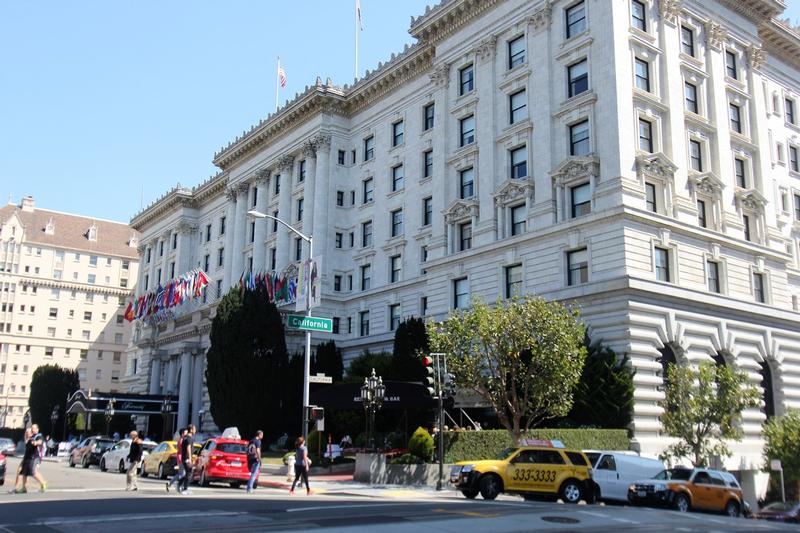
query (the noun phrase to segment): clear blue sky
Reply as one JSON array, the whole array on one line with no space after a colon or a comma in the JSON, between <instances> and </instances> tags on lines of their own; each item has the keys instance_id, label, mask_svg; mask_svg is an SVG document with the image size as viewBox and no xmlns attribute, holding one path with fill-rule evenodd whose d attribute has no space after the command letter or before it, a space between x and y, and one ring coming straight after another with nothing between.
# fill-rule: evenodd
<instances>
[{"instance_id":1,"label":"clear blue sky","mask_svg":"<svg viewBox=\"0 0 800 533\"><path fill-rule=\"evenodd\" d=\"M127 222L139 209L142 196L146 205L176 183L195 185L216 171L211 162L214 152L274 109L275 59L280 54L288 79L281 103L319 77L331 77L337 85L353 82L354 0L305 0L290 2L274 0L168 0L5 1L0 2L0 204L11 194L16 203L23 195L33 195L41 207ZM372 68L413 41L407 32L411 16L423 13L428 0L361 0L365 29L360 36L360 69ZM800 0L788 0L787 17L800 22Z\"/></svg>"}]
</instances>

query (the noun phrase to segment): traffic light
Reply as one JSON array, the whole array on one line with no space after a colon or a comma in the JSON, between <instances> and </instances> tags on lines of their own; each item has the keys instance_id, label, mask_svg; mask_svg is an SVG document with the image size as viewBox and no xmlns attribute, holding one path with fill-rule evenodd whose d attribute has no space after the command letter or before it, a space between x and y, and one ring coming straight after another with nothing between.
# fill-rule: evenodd
<instances>
[{"instance_id":1,"label":"traffic light","mask_svg":"<svg viewBox=\"0 0 800 533\"><path fill-rule=\"evenodd\" d=\"M455 379L453 373L445 372L443 376L443 389L446 393L451 395L455 393Z\"/></svg>"},{"instance_id":2,"label":"traffic light","mask_svg":"<svg viewBox=\"0 0 800 533\"><path fill-rule=\"evenodd\" d=\"M424 369L425 376L423 379L423 385L426 389L427 394L432 397L436 395L435 384L435 379L434 374L435 374L433 357L428 356L422 356L422 362Z\"/></svg>"}]
</instances>

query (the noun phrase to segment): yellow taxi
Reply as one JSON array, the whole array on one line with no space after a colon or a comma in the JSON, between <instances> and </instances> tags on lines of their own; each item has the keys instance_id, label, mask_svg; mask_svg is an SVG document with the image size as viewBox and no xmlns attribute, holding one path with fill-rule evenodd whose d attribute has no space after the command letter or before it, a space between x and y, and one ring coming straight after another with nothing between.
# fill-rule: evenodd
<instances>
[{"instance_id":1,"label":"yellow taxi","mask_svg":"<svg viewBox=\"0 0 800 533\"><path fill-rule=\"evenodd\" d=\"M519 447L505 449L494 460L465 461L455 464L451 469L450 482L468 498L475 498L479 493L485 500L493 500L501 493L509 493L520 494L527 499L537 497L561 498L565 503L578 503L581 499L592 502L597 490L592 479L591 463L582 451L566 449L561 441L535 440L523 440Z\"/></svg>"},{"instance_id":2,"label":"yellow taxi","mask_svg":"<svg viewBox=\"0 0 800 533\"><path fill-rule=\"evenodd\" d=\"M149 475L154 475L161 479L166 479L166 477L174 474L176 463L175 457L177 453L177 442L172 440L162 442L151 451L149 455L144 458L142 469L143 478Z\"/></svg>"}]
</instances>

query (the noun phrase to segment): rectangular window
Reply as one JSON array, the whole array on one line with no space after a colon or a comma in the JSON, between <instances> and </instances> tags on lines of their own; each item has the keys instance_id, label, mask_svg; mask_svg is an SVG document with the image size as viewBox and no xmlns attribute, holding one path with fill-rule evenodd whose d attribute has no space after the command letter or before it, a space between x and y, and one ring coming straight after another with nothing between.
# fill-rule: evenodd
<instances>
[{"instance_id":1,"label":"rectangular window","mask_svg":"<svg viewBox=\"0 0 800 533\"><path fill-rule=\"evenodd\" d=\"M521 296L522 292L523 271L521 264L505 267L504 271L505 275L505 298L511 298Z\"/></svg>"},{"instance_id":2,"label":"rectangular window","mask_svg":"<svg viewBox=\"0 0 800 533\"><path fill-rule=\"evenodd\" d=\"M274 181L274 195L276 196L280 194L281 177L280 175L276 175Z\"/></svg>"},{"instance_id":3,"label":"rectangular window","mask_svg":"<svg viewBox=\"0 0 800 533\"><path fill-rule=\"evenodd\" d=\"M369 311L363 311L359 313L360 332L360 336L369 336Z\"/></svg>"},{"instance_id":4,"label":"rectangular window","mask_svg":"<svg viewBox=\"0 0 800 533\"><path fill-rule=\"evenodd\" d=\"M88 311L85 311L84 314L83 320L86 321L91 321L92 319L92 312Z\"/></svg>"},{"instance_id":5,"label":"rectangular window","mask_svg":"<svg viewBox=\"0 0 800 533\"><path fill-rule=\"evenodd\" d=\"M640 117L638 121L639 143L639 149L644 152L653 153L653 147L652 126L651 122Z\"/></svg>"},{"instance_id":6,"label":"rectangular window","mask_svg":"<svg viewBox=\"0 0 800 533\"><path fill-rule=\"evenodd\" d=\"M567 253L568 273L567 279L569 287L575 285L588 282L588 250L584 248L577 250L571 251Z\"/></svg>"},{"instance_id":7,"label":"rectangular window","mask_svg":"<svg viewBox=\"0 0 800 533\"><path fill-rule=\"evenodd\" d=\"M747 188L746 172L745 161L739 158L734 158L734 165L735 171L736 185L741 188Z\"/></svg>"},{"instance_id":8,"label":"rectangular window","mask_svg":"<svg viewBox=\"0 0 800 533\"><path fill-rule=\"evenodd\" d=\"M425 131L429 130L434 127L435 107L434 103L431 103L423 107L423 130Z\"/></svg>"},{"instance_id":9,"label":"rectangular window","mask_svg":"<svg viewBox=\"0 0 800 533\"><path fill-rule=\"evenodd\" d=\"M685 105L685 109L696 114L699 114L699 111L697 95L697 87L693 84L685 81L684 88L684 97Z\"/></svg>"},{"instance_id":10,"label":"rectangular window","mask_svg":"<svg viewBox=\"0 0 800 533\"><path fill-rule=\"evenodd\" d=\"M650 92L650 84L649 63L646 61L636 57L635 62L635 83L636 87L644 91Z\"/></svg>"},{"instance_id":11,"label":"rectangular window","mask_svg":"<svg viewBox=\"0 0 800 533\"><path fill-rule=\"evenodd\" d=\"M256 224L255 226L255 221L251 221L250 223L249 234L249 242L254 244L255 240L255 230Z\"/></svg>"},{"instance_id":12,"label":"rectangular window","mask_svg":"<svg viewBox=\"0 0 800 533\"><path fill-rule=\"evenodd\" d=\"M278 228L278 220L277 222L279 211L277 210L273 212L272 227L272 231L273 233L277 232Z\"/></svg>"},{"instance_id":13,"label":"rectangular window","mask_svg":"<svg viewBox=\"0 0 800 533\"><path fill-rule=\"evenodd\" d=\"M432 201L432 197L428 197L423 199L423 216L422 225L427 226L431 225L432 221L433 208Z\"/></svg>"},{"instance_id":14,"label":"rectangular window","mask_svg":"<svg viewBox=\"0 0 800 533\"><path fill-rule=\"evenodd\" d=\"M396 255L391 257L390 258L390 282L394 283L400 281L402 268L402 255Z\"/></svg>"},{"instance_id":15,"label":"rectangular window","mask_svg":"<svg viewBox=\"0 0 800 533\"><path fill-rule=\"evenodd\" d=\"M295 241L295 260L299 262L302 258L302 248L303 240L300 238L296 238Z\"/></svg>"},{"instance_id":16,"label":"rectangular window","mask_svg":"<svg viewBox=\"0 0 800 533\"><path fill-rule=\"evenodd\" d=\"M420 315L423 316L423 317L427 315L428 304L427 303L427 297L423 296L420 300Z\"/></svg>"},{"instance_id":17,"label":"rectangular window","mask_svg":"<svg viewBox=\"0 0 800 533\"><path fill-rule=\"evenodd\" d=\"M700 141L694 140L693 139L689 141L690 161L690 165L692 169L698 172L703 172L703 167L702 146Z\"/></svg>"},{"instance_id":18,"label":"rectangular window","mask_svg":"<svg viewBox=\"0 0 800 533\"><path fill-rule=\"evenodd\" d=\"M275 272L276 268L276 247L275 249L274 247L270 249L270 270Z\"/></svg>"},{"instance_id":19,"label":"rectangular window","mask_svg":"<svg viewBox=\"0 0 800 533\"><path fill-rule=\"evenodd\" d=\"M800 221L800 195L796 194L794 196L794 212L795 220Z\"/></svg>"},{"instance_id":20,"label":"rectangular window","mask_svg":"<svg viewBox=\"0 0 800 533\"><path fill-rule=\"evenodd\" d=\"M509 96L509 122L511 125L527 118L527 105L526 90L522 89L514 93Z\"/></svg>"},{"instance_id":21,"label":"rectangular window","mask_svg":"<svg viewBox=\"0 0 800 533\"><path fill-rule=\"evenodd\" d=\"M57 318L58 314L58 309L56 308L50 308L49 311L49 317L52 318Z\"/></svg>"},{"instance_id":22,"label":"rectangular window","mask_svg":"<svg viewBox=\"0 0 800 533\"><path fill-rule=\"evenodd\" d=\"M374 197L374 183L373 178L366 178L362 183L362 205L373 201Z\"/></svg>"},{"instance_id":23,"label":"rectangular window","mask_svg":"<svg viewBox=\"0 0 800 533\"><path fill-rule=\"evenodd\" d=\"M398 191L404 188L404 165L400 164L392 168L392 192Z\"/></svg>"},{"instance_id":24,"label":"rectangular window","mask_svg":"<svg viewBox=\"0 0 800 533\"><path fill-rule=\"evenodd\" d=\"M715 293L720 293L721 291L720 287L719 270L719 265L716 261L706 260L707 280L708 290Z\"/></svg>"},{"instance_id":25,"label":"rectangular window","mask_svg":"<svg viewBox=\"0 0 800 533\"><path fill-rule=\"evenodd\" d=\"M207 224L206 226L205 237L205 242L209 242L211 239L212 226L211 224Z\"/></svg>"},{"instance_id":26,"label":"rectangular window","mask_svg":"<svg viewBox=\"0 0 800 533\"><path fill-rule=\"evenodd\" d=\"M424 152L423 153L424 168L423 169L423 177L427 178L432 176L433 164L433 153L432 149Z\"/></svg>"},{"instance_id":27,"label":"rectangular window","mask_svg":"<svg viewBox=\"0 0 800 533\"><path fill-rule=\"evenodd\" d=\"M306 176L306 160L301 160L299 161L298 170L298 177L297 181L299 182L303 182L305 180Z\"/></svg>"},{"instance_id":28,"label":"rectangular window","mask_svg":"<svg viewBox=\"0 0 800 533\"><path fill-rule=\"evenodd\" d=\"M697 200L698 219L698 223L700 227L707 228L707 222L706 205L705 201L701 200Z\"/></svg>"},{"instance_id":29,"label":"rectangular window","mask_svg":"<svg viewBox=\"0 0 800 533\"><path fill-rule=\"evenodd\" d=\"M302 222L303 218L304 204L304 200L305 199L301 198L297 200L297 210L296 208L297 214L297 220Z\"/></svg>"},{"instance_id":30,"label":"rectangular window","mask_svg":"<svg viewBox=\"0 0 800 533\"><path fill-rule=\"evenodd\" d=\"M333 317L332 320L332 333L335 334L339 334L340 332L340 318L338 317Z\"/></svg>"},{"instance_id":31,"label":"rectangular window","mask_svg":"<svg viewBox=\"0 0 800 533\"><path fill-rule=\"evenodd\" d=\"M374 158L374 139L373 135L368 137L363 140L364 148L364 161L368 161Z\"/></svg>"},{"instance_id":32,"label":"rectangular window","mask_svg":"<svg viewBox=\"0 0 800 533\"><path fill-rule=\"evenodd\" d=\"M98 257L93 255L91 255L89 259L89 265L92 266L96 267L98 263Z\"/></svg>"},{"instance_id":33,"label":"rectangular window","mask_svg":"<svg viewBox=\"0 0 800 533\"><path fill-rule=\"evenodd\" d=\"M464 67L459 70L459 95L463 95L471 92L474 88L474 72L473 65L471 64Z\"/></svg>"},{"instance_id":34,"label":"rectangular window","mask_svg":"<svg viewBox=\"0 0 800 533\"><path fill-rule=\"evenodd\" d=\"M343 234L340 232L336 232L335 235L335 248L340 249L343 247Z\"/></svg>"},{"instance_id":35,"label":"rectangular window","mask_svg":"<svg viewBox=\"0 0 800 533\"><path fill-rule=\"evenodd\" d=\"M510 151L511 169L511 179L519 179L527 176L527 149L526 145L521 147L517 148Z\"/></svg>"},{"instance_id":36,"label":"rectangular window","mask_svg":"<svg viewBox=\"0 0 800 533\"><path fill-rule=\"evenodd\" d=\"M575 156L584 156L590 153L589 120L584 120L569 127L570 137L570 155Z\"/></svg>"},{"instance_id":37,"label":"rectangular window","mask_svg":"<svg viewBox=\"0 0 800 533\"><path fill-rule=\"evenodd\" d=\"M764 275L761 273L753 273L753 292L755 300L760 303L766 303L764 287Z\"/></svg>"},{"instance_id":38,"label":"rectangular window","mask_svg":"<svg viewBox=\"0 0 800 533\"><path fill-rule=\"evenodd\" d=\"M333 290L336 292L340 292L341 290L342 276L340 275L335 275L334 278L334 284Z\"/></svg>"},{"instance_id":39,"label":"rectangular window","mask_svg":"<svg viewBox=\"0 0 800 533\"><path fill-rule=\"evenodd\" d=\"M360 267L361 290L364 291L371 289L371 264L367 264Z\"/></svg>"},{"instance_id":40,"label":"rectangular window","mask_svg":"<svg viewBox=\"0 0 800 533\"><path fill-rule=\"evenodd\" d=\"M400 323L401 318L400 311L400 304L394 304L389 306L389 322L390 330L392 331L396 330Z\"/></svg>"},{"instance_id":41,"label":"rectangular window","mask_svg":"<svg viewBox=\"0 0 800 533\"><path fill-rule=\"evenodd\" d=\"M695 55L694 40L694 35L693 31L689 28L682 25L680 29L681 37L681 52L694 58Z\"/></svg>"},{"instance_id":42,"label":"rectangular window","mask_svg":"<svg viewBox=\"0 0 800 533\"><path fill-rule=\"evenodd\" d=\"M469 307L469 295L468 282L467 278L460 278L462 279L453 280L453 309L465 309Z\"/></svg>"},{"instance_id":43,"label":"rectangular window","mask_svg":"<svg viewBox=\"0 0 800 533\"><path fill-rule=\"evenodd\" d=\"M373 234L372 221L362 222L362 247L372 246L373 242Z\"/></svg>"},{"instance_id":44,"label":"rectangular window","mask_svg":"<svg viewBox=\"0 0 800 533\"><path fill-rule=\"evenodd\" d=\"M47 336L50 337L55 337L56 333L56 328L54 327L48 327L47 330Z\"/></svg>"},{"instance_id":45,"label":"rectangular window","mask_svg":"<svg viewBox=\"0 0 800 533\"><path fill-rule=\"evenodd\" d=\"M738 75L737 62L735 53L729 51L725 51L725 57L726 75L733 79L738 79Z\"/></svg>"},{"instance_id":46,"label":"rectangular window","mask_svg":"<svg viewBox=\"0 0 800 533\"><path fill-rule=\"evenodd\" d=\"M459 236L459 251L465 251L471 249L472 236L472 232L471 223L463 223L458 226Z\"/></svg>"},{"instance_id":47,"label":"rectangular window","mask_svg":"<svg viewBox=\"0 0 800 533\"><path fill-rule=\"evenodd\" d=\"M252 190L252 207L255 208L257 204L258 194L258 187L253 185Z\"/></svg>"},{"instance_id":48,"label":"rectangular window","mask_svg":"<svg viewBox=\"0 0 800 533\"><path fill-rule=\"evenodd\" d=\"M403 232L403 212L401 208L390 213L391 223L391 236L393 237L400 236Z\"/></svg>"},{"instance_id":49,"label":"rectangular window","mask_svg":"<svg viewBox=\"0 0 800 533\"><path fill-rule=\"evenodd\" d=\"M471 198L474 194L474 169L471 167L460 171L460 198L463 199Z\"/></svg>"},{"instance_id":50,"label":"rectangular window","mask_svg":"<svg viewBox=\"0 0 800 533\"><path fill-rule=\"evenodd\" d=\"M571 217L574 218L588 214L591 212L591 198L590 183L585 183L574 187L570 188L571 204Z\"/></svg>"},{"instance_id":51,"label":"rectangular window","mask_svg":"<svg viewBox=\"0 0 800 533\"><path fill-rule=\"evenodd\" d=\"M798 158L798 148L794 146L789 146L788 150L789 158L790 169L795 172L800 172L800 162Z\"/></svg>"},{"instance_id":52,"label":"rectangular window","mask_svg":"<svg viewBox=\"0 0 800 533\"><path fill-rule=\"evenodd\" d=\"M171 247L174 251L177 247L178 234L173 232L172 236Z\"/></svg>"},{"instance_id":53,"label":"rectangular window","mask_svg":"<svg viewBox=\"0 0 800 533\"><path fill-rule=\"evenodd\" d=\"M785 121L792 124L796 124L795 115L795 104L794 100L786 98L784 103L785 115Z\"/></svg>"},{"instance_id":54,"label":"rectangular window","mask_svg":"<svg viewBox=\"0 0 800 533\"><path fill-rule=\"evenodd\" d=\"M743 228L744 232L744 239L751 242L751 228L750 217L747 215L742 215Z\"/></svg>"},{"instance_id":55,"label":"rectangular window","mask_svg":"<svg viewBox=\"0 0 800 533\"><path fill-rule=\"evenodd\" d=\"M526 230L526 207L523 203L522 205L515 206L510 209L511 219L511 235L514 236L523 234Z\"/></svg>"},{"instance_id":56,"label":"rectangular window","mask_svg":"<svg viewBox=\"0 0 800 533\"><path fill-rule=\"evenodd\" d=\"M587 91L588 89L588 63L585 59L568 67L568 96L573 97Z\"/></svg>"},{"instance_id":57,"label":"rectangular window","mask_svg":"<svg viewBox=\"0 0 800 533\"><path fill-rule=\"evenodd\" d=\"M395 147L403 144L404 140L404 121L401 120L392 124L392 146Z\"/></svg>"},{"instance_id":58,"label":"rectangular window","mask_svg":"<svg viewBox=\"0 0 800 533\"><path fill-rule=\"evenodd\" d=\"M170 263L170 274L169 278L172 279L175 277L175 263L174 261Z\"/></svg>"},{"instance_id":59,"label":"rectangular window","mask_svg":"<svg viewBox=\"0 0 800 533\"><path fill-rule=\"evenodd\" d=\"M729 104L729 108L730 126L732 130L738 133L742 133L741 112L740 107L736 105L731 103Z\"/></svg>"},{"instance_id":60,"label":"rectangular window","mask_svg":"<svg viewBox=\"0 0 800 533\"><path fill-rule=\"evenodd\" d=\"M631 5L631 24L633 27L645 32L647 31L646 18L646 14L645 5L641 1L637 0L632 0Z\"/></svg>"},{"instance_id":61,"label":"rectangular window","mask_svg":"<svg viewBox=\"0 0 800 533\"><path fill-rule=\"evenodd\" d=\"M508 68L511 69L525 62L525 56L526 48L524 35L516 38L508 42Z\"/></svg>"},{"instance_id":62,"label":"rectangular window","mask_svg":"<svg viewBox=\"0 0 800 533\"><path fill-rule=\"evenodd\" d=\"M344 191L337 191L336 194L336 205L340 207L344 207Z\"/></svg>"},{"instance_id":63,"label":"rectangular window","mask_svg":"<svg viewBox=\"0 0 800 533\"><path fill-rule=\"evenodd\" d=\"M343 150L338 150L337 155L337 163L340 165L344 165L345 163L346 152Z\"/></svg>"},{"instance_id":64,"label":"rectangular window","mask_svg":"<svg viewBox=\"0 0 800 533\"><path fill-rule=\"evenodd\" d=\"M656 193L656 188L655 184L645 182L646 202L646 207L648 211L656 213L658 212L657 198Z\"/></svg>"},{"instance_id":65,"label":"rectangular window","mask_svg":"<svg viewBox=\"0 0 800 533\"><path fill-rule=\"evenodd\" d=\"M475 119L473 114L460 120L460 146L466 146L470 144L474 143L475 137L474 133L475 131Z\"/></svg>"},{"instance_id":66,"label":"rectangular window","mask_svg":"<svg viewBox=\"0 0 800 533\"><path fill-rule=\"evenodd\" d=\"M95 284L96 282L96 275L94 274L88 274L87 277L87 282L90 284Z\"/></svg>"},{"instance_id":67,"label":"rectangular window","mask_svg":"<svg viewBox=\"0 0 800 533\"><path fill-rule=\"evenodd\" d=\"M218 251L218 267L222 267L224 263L224 248L219 248Z\"/></svg>"},{"instance_id":68,"label":"rectangular window","mask_svg":"<svg viewBox=\"0 0 800 533\"><path fill-rule=\"evenodd\" d=\"M586 28L586 18L585 5L583 1L582 1L566 10L565 14L566 24L566 36L568 39L583 32Z\"/></svg>"},{"instance_id":69,"label":"rectangular window","mask_svg":"<svg viewBox=\"0 0 800 533\"><path fill-rule=\"evenodd\" d=\"M656 279L660 281L671 282L670 263L669 250L665 248L655 247L654 250L655 256L654 260L655 266Z\"/></svg>"}]
</instances>

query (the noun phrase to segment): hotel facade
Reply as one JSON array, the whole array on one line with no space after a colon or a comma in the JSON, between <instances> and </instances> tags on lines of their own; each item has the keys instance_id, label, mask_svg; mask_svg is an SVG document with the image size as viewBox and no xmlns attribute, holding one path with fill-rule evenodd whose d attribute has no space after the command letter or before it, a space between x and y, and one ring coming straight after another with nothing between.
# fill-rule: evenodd
<instances>
[{"instance_id":1,"label":"hotel facade","mask_svg":"<svg viewBox=\"0 0 800 533\"><path fill-rule=\"evenodd\" d=\"M176 187L131 220L141 233L139 293L175 274L202 267L212 280L205 296L179 318L151 328L138 323L131 350L127 383L135 391L179 395L179 424L197 420L207 401L203 377L210 322L217 299L247 271L283 271L308 254L307 244L270 220L248 218L249 209L277 216L314 238L314 255L322 260L322 304L314 314L334 319L334 334L313 336L314 344L332 338L349 358L366 349L388 349L399 321L412 315L438 320L477 297L489 301L524 293L579 304L591 337L630 357L635 373L634 445L643 453L658 454L668 442L658 422L665 366L715 361L746 372L763 393L764 407L743 413L744 439L724 466L741 472L744 484L763 491L761 426L766 418L800 406L800 162L800 35L779 17L785 5L779 0L539 0L446 0L412 20L410 32L417 42L348 87L318 80L276 113L257 123L213 157L221 172L194 188ZM299 350L300 336L288 338Z\"/></svg>"}]
</instances>

